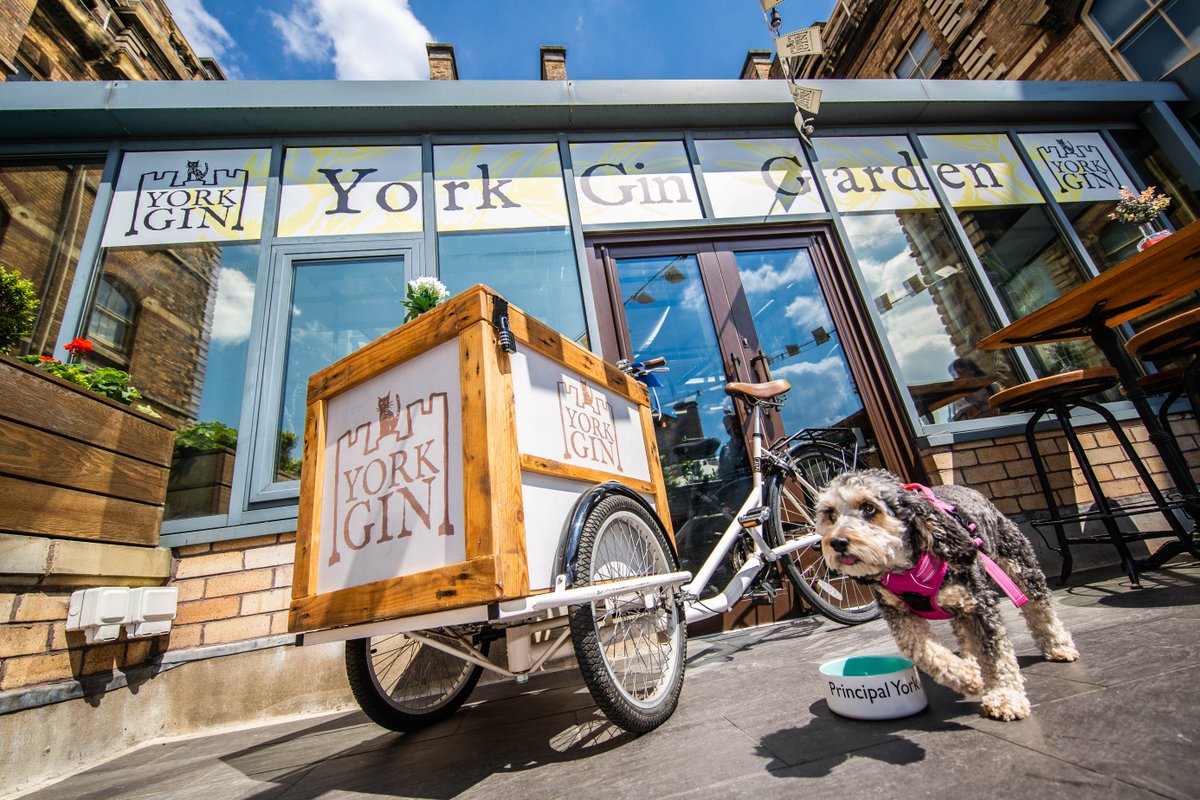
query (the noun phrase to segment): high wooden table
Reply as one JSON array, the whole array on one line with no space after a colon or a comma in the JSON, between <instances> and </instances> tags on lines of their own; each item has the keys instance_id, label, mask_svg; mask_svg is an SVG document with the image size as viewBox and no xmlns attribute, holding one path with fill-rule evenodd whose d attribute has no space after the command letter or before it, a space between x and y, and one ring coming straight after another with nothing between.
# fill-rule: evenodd
<instances>
[{"instance_id":1,"label":"high wooden table","mask_svg":"<svg viewBox=\"0 0 1200 800\"><path fill-rule=\"evenodd\" d=\"M1116 370L1127 397L1134 406L1184 502L1185 507L1194 524L1200 520L1200 497L1187 465L1173 438L1166 432L1147 402L1145 390L1138 384L1139 371L1115 332L1115 327L1200 289L1200 222L1195 222L978 342L980 349L999 349L1073 339L1091 338ZM1200 556L1193 539L1182 539L1155 554L1153 561L1159 563L1185 549Z\"/></svg>"}]
</instances>

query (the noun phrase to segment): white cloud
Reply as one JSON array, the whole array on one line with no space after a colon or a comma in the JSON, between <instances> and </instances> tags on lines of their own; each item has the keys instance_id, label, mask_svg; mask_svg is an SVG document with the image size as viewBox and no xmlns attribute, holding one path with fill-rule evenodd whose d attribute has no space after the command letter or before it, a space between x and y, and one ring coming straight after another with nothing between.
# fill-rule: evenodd
<instances>
[{"instance_id":1,"label":"white cloud","mask_svg":"<svg viewBox=\"0 0 1200 800\"><path fill-rule=\"evenodd\" d=\"M217 296L212 325L212 343L217 346L228 346L240 344L248 339L250 333L255 289L254 283L239 270L223 267L219 271Z\"/></svg>"},{"instance_id":2,"label":"white cloud","mask_svg":"<svg viewBox=\"0 0 1200 800\"><path fill-rule=\"evenodd\" d=\"M218 19L213 16L204 8L203 0L167 0L172 16L181 29L192 48L198 55L220 57L226 55L235 45L235 41Z\"/></svg>"},{"instance_id":3,"label":"white cloud","mask_svg":"<svg viewBox=\"0 0 1200 800\"><path fill-rule=\"evenodd\" d=\"M785 378L793 385L787 404L803 411L803 425L813 427L830 425L843 419L858 406L845 366L839 356L833 355L816 362L804 362L783 366L772 370L773 378ZM785 419L789 416L785 409L784 413Z\"/></svg>"},{"instance_id":4,"label":"white cloud","mask_svg":"<svg viewBox=\"0 0 1200 800\"><path fill-rule=\"evenodd\" d=\"M286 15L269 12L273 24L284 40L285 53L305 61L318 61L333 58L336 78L342 80L415 80L429 77L425 44L434 40L433 34L414 16L407 0L357 0L350 9L342 0L299 0Z\"/></svg>"}]
</instances>

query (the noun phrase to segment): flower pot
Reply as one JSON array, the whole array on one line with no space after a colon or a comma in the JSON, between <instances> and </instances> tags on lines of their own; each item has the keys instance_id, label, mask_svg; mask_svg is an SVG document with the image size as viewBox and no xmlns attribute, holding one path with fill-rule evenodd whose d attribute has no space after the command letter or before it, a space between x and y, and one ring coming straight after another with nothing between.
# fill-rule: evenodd
<instances>
[{"instance_id":1,"label":"flower pot","mask_svg":"<svg viewBox=\"0 0 1200 800\"><path fill-rule=\"evenodd\" d=\"M13 533L124 544L155 546L158 542L174 433L168 425L19 361L0 355L0 436L6 444L0 450L0 530Z\"/></svg>"},{"instance_id":2,"label":"flower pot","mask_svg":"<svg viewBox=\"0 0 1200 800\"><path fill-rule=\"evenodd\" d=\"M1137 250L1140 252L1155 243L1171 235L1171 232L1160 228L1154 223L1141 223L1138 228L1142 234L1142 238L1137 244Z\"/></svg>"}]
</instances>

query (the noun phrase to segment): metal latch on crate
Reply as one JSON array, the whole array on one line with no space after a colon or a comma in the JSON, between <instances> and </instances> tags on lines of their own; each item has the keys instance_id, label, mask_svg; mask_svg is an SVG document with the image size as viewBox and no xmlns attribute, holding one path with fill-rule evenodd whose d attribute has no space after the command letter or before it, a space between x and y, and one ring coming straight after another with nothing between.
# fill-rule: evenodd
<instances>
[{"instance_id":1,"label":"metal latch on crate","mask_svg":"<svg viewBox=\"0 0 1200 800\"><path fill-rule=\"evenodd\" d=\"M492 325L496 330L499 343L503 350L508 353L512 354L517 353L516 340L509 323L509 305L505 299L495 295L493 305Z\"/></svg>"}]
</instances>

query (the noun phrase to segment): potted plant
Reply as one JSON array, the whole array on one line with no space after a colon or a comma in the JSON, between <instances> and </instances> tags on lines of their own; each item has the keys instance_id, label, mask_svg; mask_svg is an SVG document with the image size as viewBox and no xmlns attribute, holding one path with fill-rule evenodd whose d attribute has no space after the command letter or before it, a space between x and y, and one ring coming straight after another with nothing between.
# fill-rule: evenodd
<instances>
[{"instance_id":1,"label":"potted plant","mask_svg":"<svg viewBox=\"0 0 1200 800\"><path fill-rule=\"evenodd\" d=\"M404 322L409 322L443 302L449 297L449 292L446 286L436 278L424 276L409 281L406 288L406 297L402 302L407 311Z\"/></svg>"},{"instance_id":2,"label":"potted plant","mask_svg":"<svg viewBox=\"0 0 1200 800\"><path fill-rule=\"evenodd\" d=\"M1150 186L1139 194L1135 194L1124 186L1120 186L1121 198L1113 212L1108 215L1110 219L1137 224L1142 234L1142 238L1137 245L1138 252L1170 235L1170 231L1166 231L1159 226L1158 217L1171 202L1171 198L1162 194L1156 194L1156 187Z\"/></svg>"},{"instance_id":3,"label":"potted plant","mask_svg":"<svg viewBox=\"0 0 1200 800\"><path fill-rule=\"evenodd\" d=\"M132 406L140 397L126 373L111 368L86 366L78 359L92 348L88 341L80 338L66 345L68 356L63 361L47 356L8 357L7 352L31 331L38 305L32 282L0 266L0 429L7 445L0 449L0 495L22 500L0 504L0 530L33 535L141 545L157 545L174 433L146 407L141 412Z\"/></svg>"}]
</instances>

